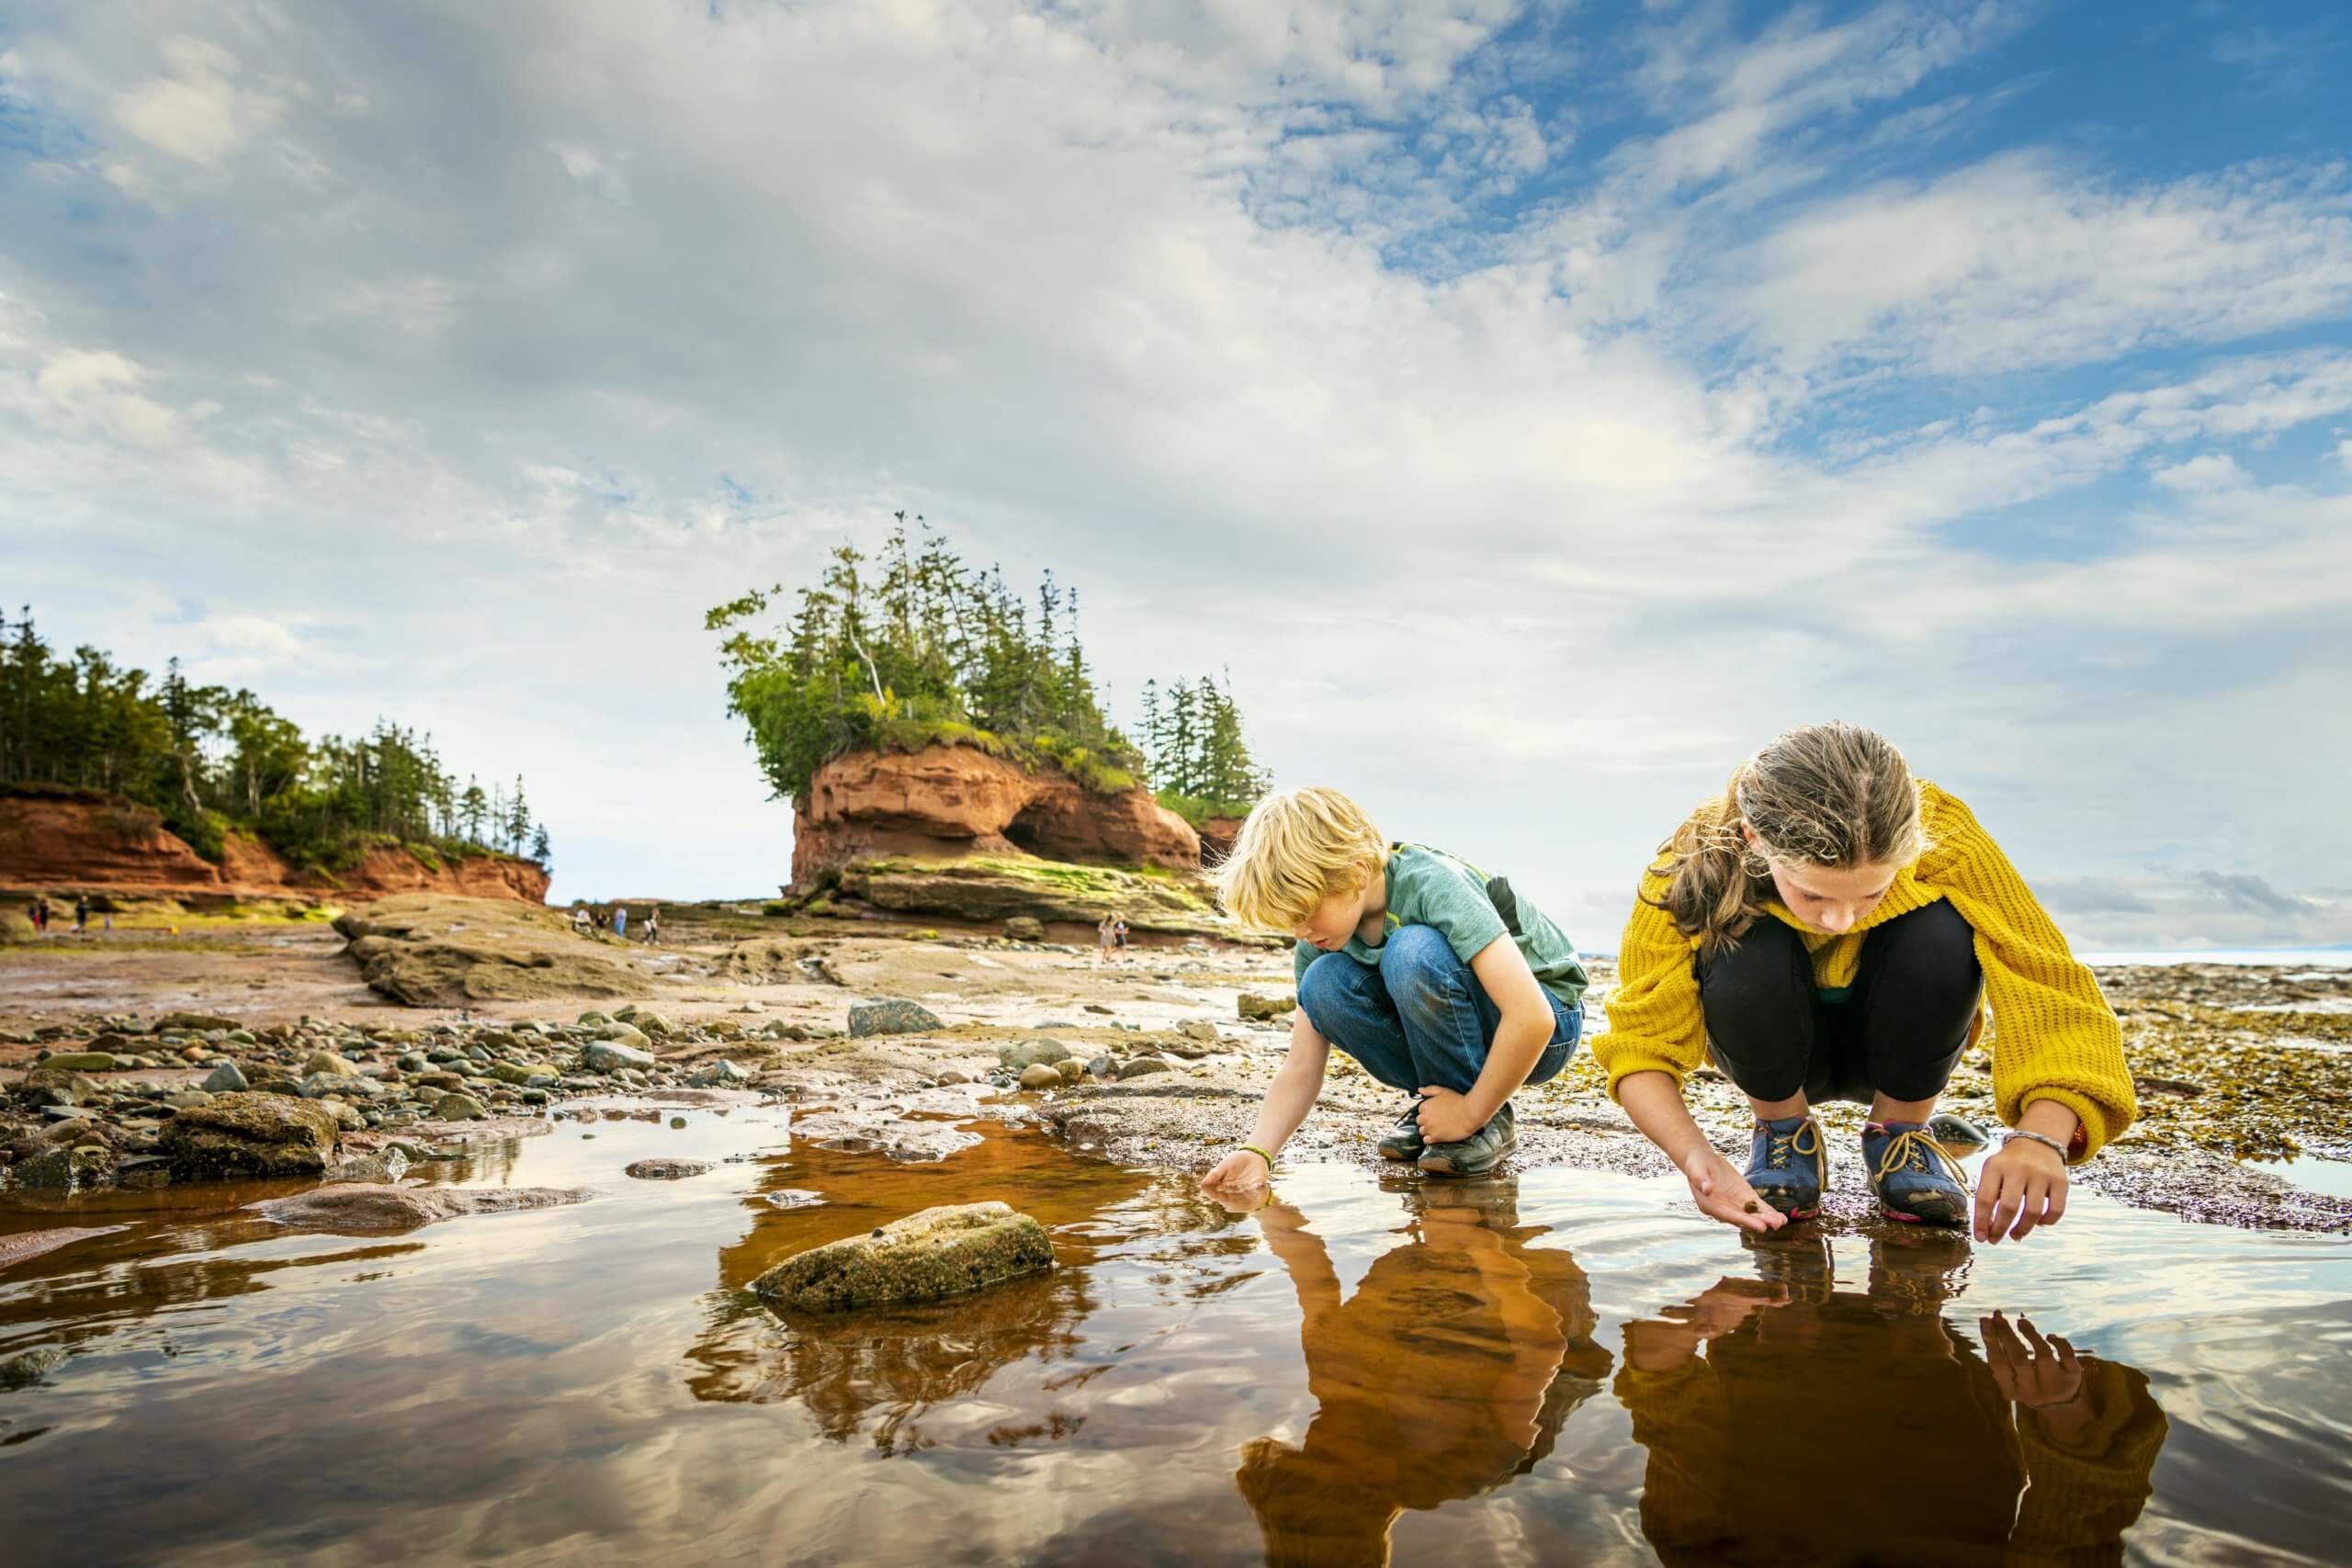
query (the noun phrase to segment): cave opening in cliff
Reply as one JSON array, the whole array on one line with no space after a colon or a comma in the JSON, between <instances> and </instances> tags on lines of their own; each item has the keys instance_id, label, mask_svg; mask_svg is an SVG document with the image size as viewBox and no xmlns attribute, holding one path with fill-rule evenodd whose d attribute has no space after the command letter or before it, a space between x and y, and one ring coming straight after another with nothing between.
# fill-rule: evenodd
<instances>
[{"instance_id":1,"label":"cave opening in cliff","mask_svg":"<svg viewBox=\"0 0 2352 1568\"><path fill-rule=\"evenodd\" d=\"M1054 858L1051 850L1046 847L1046 836L1042 814L1023 810L1002 829L1002 836L1016 848L1027 853Z\"/></svg>"}]
</instances>

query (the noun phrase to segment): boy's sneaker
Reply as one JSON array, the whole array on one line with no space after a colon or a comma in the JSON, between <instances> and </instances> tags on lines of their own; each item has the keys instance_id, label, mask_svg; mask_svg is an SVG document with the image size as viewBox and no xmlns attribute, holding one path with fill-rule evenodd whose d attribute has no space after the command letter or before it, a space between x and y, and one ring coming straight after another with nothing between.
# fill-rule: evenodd
<instances>
[{"instance_id":1,"label":"boy's sneaker","mask_svg":"<svg viewBox=\"0 0 2352 1568\"><path fill-rule=\"evenodd\" d=\"M1941 1148L1926 1124L1915 1122L1865 1122L1861 1145L1883 1215L1904 1223L1959 1226L1966 1224L1970 1211L1970 1195L1963 1169Z\"/></svg>"},{"instance_id":2,"label":"boy's sneaker","mask_svg":"<svg viewBox=\"0 0 2352 1568\"><path fill-rule=\"evenodd\" d=\"M1744 1176L1758 1197L1792 1220L1804 1220L1817 1214L1827 1179L1827 1162L1819 1127L1808 1114L1757 1122L1753 1136L1750 1163Z\"/></svg>"},{"instance_id":3,"label":"boy's sneaker","mask_svg":"<svg viewBox=\"0 0 2352 1568\"><path fill-rule=\"evenodd\" d=\"M1395 1161L1407 1162L1418 1160L1425 1150L1425 1140L1419 1125L1418 1115L1421 1101L1418 1097L1409 1102L1397 1119L1395 1128L1378 1140L1377 1148L1382 1158Z\"/></svg>"},{"instance_id":4,"label":"boy's sneaker","mask_svg":"<svg viewBox=\"0 0 2352 1568\"><path fill-rule=\"evenodd\" d=\"M1467 1177L1487 1174L1516 1148L1514 1111L1508 1101L1493 1118L1469 1138L1456 1142L1429 1145L1418 1159L1419 1168L1431 1174Z\"/></svg>"}]
</instances>

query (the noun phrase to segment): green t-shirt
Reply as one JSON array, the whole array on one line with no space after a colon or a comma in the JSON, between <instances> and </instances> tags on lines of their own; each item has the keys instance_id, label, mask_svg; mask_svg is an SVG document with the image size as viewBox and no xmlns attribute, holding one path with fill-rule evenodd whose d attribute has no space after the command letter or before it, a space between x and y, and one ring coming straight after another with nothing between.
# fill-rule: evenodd
<instances>
[{"instance_id":1,"label":"green t-shirt","mask_svg":"<svg viewBox=\"0 0 2352 1568\"><path fill-rule=\"evenodd\" d=\"M1503 878L1491 878L1464 861L1420 845L1396 843L1385 864L1387 903L1383 923L1383 940L1404 924L1426 925L1440 931L1464 964L1500 936L1510 934L1540 985L1566 1006L1577 1005L1589 979L1568 938L1528 901L1515 895ZM1377 966L1382 950L1352 935L1339 952L1367 966ZM1307 966L1324 953L1303 941L1295 947L1295 979L1302 984Z\"/></svg>"}]
</instances>

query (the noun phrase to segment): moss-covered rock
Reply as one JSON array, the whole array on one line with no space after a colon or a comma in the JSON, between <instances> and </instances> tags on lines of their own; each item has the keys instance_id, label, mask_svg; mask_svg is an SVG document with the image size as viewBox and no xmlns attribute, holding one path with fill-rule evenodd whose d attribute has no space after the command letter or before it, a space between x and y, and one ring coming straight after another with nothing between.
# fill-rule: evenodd
<instances>
[{"instance_id":1,"label":"moss-covered rock","mask_svg":"<svg viewBox=\"0 0 2352 1568\"><path fill-rule=\"evenodd\" d=\"M107 1185L114 1179L118 1157L111 1149L91 1144L69 1147L58 1147L17 1163L9 1168L12 1184L25 1188L56 1190L70 1192L89 1187Z\"/></svg>"},{"instance_id":2,"label":"moss-covered rock","mask_svg":"<svg viewBox=\"0 0 2352 1568\"><path fill-rule=\"evenodd\" d=\"M832 1311L887 1303L935 1300L967 1292L1051 1267L1051 1247L1043 1225L1000 1201L928 1209L872 1232L795 1254L753 1280L752 1289L766 1301L798 1311Z\"/></svg>"},{"instance_id":3,"label":"moss-covered rock","mask_svg":"<svg viewBox=\"0 0 2352 1568\"><path fill-rule=\"evenodd\" d=\"M84 1051L54 1054L42 1061L41 1066L62 1071L89 1073L115 1071L122 1064L113 1054L100 1051Z\"/></svg>"},{"instance_id":4,"label":"moss-covered rock","mask_svg":"<svg viewBox=\"0 0 2352 1568\"><path fill-rule=\"evenodd\" d=\"M1040 921L1094 925L1107 915L1121 915L1135 930L1175 934L1235 936L1236 932L1198 885L1158 868L1130 869L1029 858L971 856L945 862L892 856L854 863L838 874L841 892L884 909L985 922L1027 918Z\"/></svg>"},{"instance_id":5,"label":"moss-covered rock","mask_svg":"<svg viewBox=\"0 0 2352 1568\"><path fill-rule=\"evenodd\" d=\"M248 1092L218 1095L210 1103L180 1111L163 1130L161 1141L178 1175L198 1177L284 1177L322 1173L331 1165L338 1139L337 1117L322 1106L277 1094Z\"/></svg>"},{"instance_id":6,"label":"moss-covered rock","mask_svg":"<svg viewBox=\"0 0 2352 1568\"><path fill-rule=\"evenodd\" d=\"M581 939L567 921L547 908L503 899L414 894L388 898L336 918L335 928L349 942L345 953L356 963L368 987L392 1000L414 1007L451 1007L488 1001L643 994L650 974L628 950Z\"/></svg>"}]
</instances>

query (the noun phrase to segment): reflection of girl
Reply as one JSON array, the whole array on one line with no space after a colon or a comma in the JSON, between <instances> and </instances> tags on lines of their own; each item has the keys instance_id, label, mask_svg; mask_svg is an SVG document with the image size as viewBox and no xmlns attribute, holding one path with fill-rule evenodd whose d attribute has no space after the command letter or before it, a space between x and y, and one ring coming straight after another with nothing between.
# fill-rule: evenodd
<instances>
[{"instance_id":1,"label":"reflection of girl","mask_svg":"<svg viewBox=\"0 0 2352 1568\"><path fill-rule=\"evenodd\" d=\"M1923 1281L1881 1242L1875 1246L1869 1294L1830 1292L1826 1244L1814 1280L1725 1280L1667 1318L1627 1325L1625 1362L1613 1386L1649 1456L1640 1511L1644 1532L1667 1562L2120 1562L2120 1535L2139 1517L2168 1426L2140 1371L2075 1352L2019 1319L2023 1337L1998 1314L1980 1321L1984 1358L1937 1312L1944 1289Z\"/></svg>"},{"instance_id":2,"label":"reflection of girl","mask_svg":"<svg viewBox=\"0 0 2352 1568\"><path fill-rule=\"evenodd\" d=\"M1300 1299L1308 1382L1319 1407L1297 1447L1268 1437L1246 1444L1236 1482L1258 1516L1271 1564L1377 1564L1388 1561L1388 1529L1398 1513L1478 1495L1526 1472L1549 1451L1564 1420L1607 1376L1611 1358L1589 1338L1595 1324L1587 1279L1565 1250L1527 1246L1544 1227L1519 1227L1510 1183L1408 1199L1419 1208L1419 1236L1380 1257L1346 1298L1328 1252L1295 1207L1276 1201L1258 1213L1267 1244L1287 1269Z\"/></svg>"},{"instance_id":3,"label":"reflection of girl","mask_svg":"<svg viewBox=\"0 0 2352 1568\"><path fill-rule=\"evenodd\" d=\"M1592 1043L1613 1095L1685 1175L1703 1212L1752 1231L1770 1231L1817 1210L1829 1160L1810 1107L1826 1099L1870 1104L1861 1151L1882 1213L1897 1220L1960 1226L1971 1218L1965 1179L1925 1131L1936 1100L1989 1002L1995 1029L1991 1069L1999 1115L2016 1131L1984 1166L1973 1213L1979 1240L2021 1235L2064 1214L2067 1164L2088 1159L2129 1125L2137 1109L2116 1020L2095 982L1995 843L1957 798L1913 779L1900 753L1871 731L1827 723L1786 733L1736 769L1723 795L1701 807L1661 847L1623 938L1607 1032ZM1744 1176L1706 1143L1681 1100L1681 1078L1708 1056L1747 1095L1757 1122Z\"/></svg>"}]
</instances>

